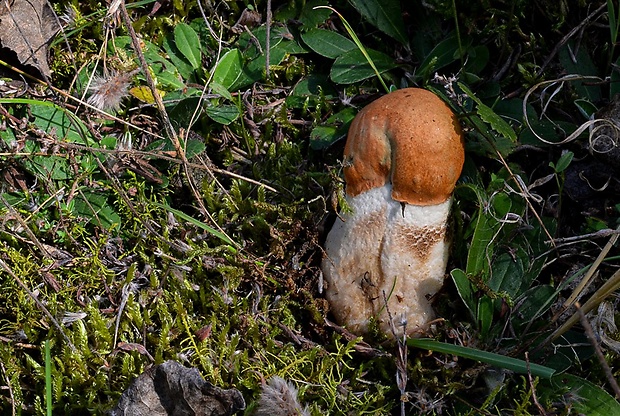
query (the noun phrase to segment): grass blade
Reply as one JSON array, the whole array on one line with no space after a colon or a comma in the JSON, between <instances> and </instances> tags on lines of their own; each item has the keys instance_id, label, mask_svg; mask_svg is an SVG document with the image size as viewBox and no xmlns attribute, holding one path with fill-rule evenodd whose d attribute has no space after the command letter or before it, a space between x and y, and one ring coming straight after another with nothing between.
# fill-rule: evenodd
<instances>
[{"instance_id":1,"label":"grass blade","mask_svg":"<svg viewBox=\"0 0 620 416\"><path fill-rule=\"evenodd\" d=\"M538 364L528 363L526 361L494 353L461 346L444 343L431 339L408 339L407 344L409 346L457 356L485 363L521 374L531 373L531 374L548 380L555 372L555 370Z\"/></svg>"},{"instance_id":2,"label":"grass blade","mask_svg":"<svg viewBox=\"0 0 620 416\"><path fill-rule=\"evenodd\" d=\"M173 208L167 205L158 203L153 201L152 204L160 208L170 212L198 227L208 232L233 247L237 246L227 235L219 231L214 228L209 226L198 220L183 212Z\"/></svg>"},{"instance_id":3,"label":"grass blade","mask_svg":"<svg viewBox=\"0 0 620 416\"><path fill-rule=\"evenodd\" d=\"M50 344L49 340L44 341L45 359L45 390L46 408L46 412L47 416L52 416L52 393L51 370L51 359Z\"/></svg>"}]
</instances>

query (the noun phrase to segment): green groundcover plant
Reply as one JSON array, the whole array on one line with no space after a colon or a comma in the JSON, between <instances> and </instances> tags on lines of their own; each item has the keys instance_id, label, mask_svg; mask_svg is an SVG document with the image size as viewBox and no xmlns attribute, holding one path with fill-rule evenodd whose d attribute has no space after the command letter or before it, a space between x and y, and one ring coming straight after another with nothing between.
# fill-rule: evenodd
<instances>
[{"instance_id":1,"label":"green groundcover plant","mask_svg":"<svg viewBox=\"0 0 620 416\"><path fill-rule=\"evenodd\" d=\"M244 414L255 414L264 382L277 375L296 386L300 401L311 415L488 414L620 414L616 381L619 358L616 291L620 285L617 245L620 196L617 180L620 74L618 5L613 2L489 1L485 2L368 0L332 1L323 0L188 2L146 0L105 6L96 2L52 2L50 7L62 28L48 46L52 77L46 80L8 47L0 55L0 403L2 414L106 414L130 383L148 367L171 359L196 368L207 381L220 387L239 389L248 404ZM342 149L348 126L360 108L382 93L411 86L432 90L453 108L464 128L467 160L455 193L452 254L444 288L432 301L440 318L424 338L388 342L380 332L360 339L332 322L321 282L322 241L338 209L347 209L343 196Z\"/></svg>"}]
</instances>

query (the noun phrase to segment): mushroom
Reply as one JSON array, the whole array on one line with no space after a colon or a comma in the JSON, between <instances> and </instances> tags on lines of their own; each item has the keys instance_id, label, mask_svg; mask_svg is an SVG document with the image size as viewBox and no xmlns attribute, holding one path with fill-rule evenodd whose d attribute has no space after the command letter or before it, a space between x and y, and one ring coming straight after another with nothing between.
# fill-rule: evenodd
<instances>
[{"instance_id":1,"label":"mushroom","mask_svg":"<svg viewBox=\"0 0 620 416\"><path fill-rule=\"evenodd\" d=\"M326 295L337 321L356 334L368 333L372 319L387 336L414 336L424 331L435 316L429 299L442 287L447 265L450 242L447 231L453 189L460 175L464 161L464 146L460 125L454 113L440 98L425 89L407 88L392 92L376 100L361 110L350 126L344 152L344 173L346 185L346 198L350 211L340 213L327 237L322 268L326 284Z\"/></svg>"}]
</instances>

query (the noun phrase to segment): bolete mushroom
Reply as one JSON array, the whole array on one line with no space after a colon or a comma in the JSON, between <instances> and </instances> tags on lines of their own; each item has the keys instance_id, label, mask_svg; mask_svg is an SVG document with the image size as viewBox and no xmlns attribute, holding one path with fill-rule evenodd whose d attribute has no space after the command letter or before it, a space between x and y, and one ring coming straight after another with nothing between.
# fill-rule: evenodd
<instances>
[{"instance_id":1,"label":"bolete mushroom","mask_svg":"<svg viewBox=\"0 0 620 416\"><path fill-rule=\"evenodd\" d=\"M464 161L464 146L460 125L454 113L440 98L425 89L407 88L392 92L376 100L361 110L350 126L344 152L344 173L346 184L346 199L351 211L340 214L327 237L322 268L327 285L326 295L337 321L356 334L366 333L373 318L380 330L388 336L415 335L423 331L435 316L429 298L441 288L446 270L450 243L447 228L453 189L460 175ZM397 333L391 332L393 323Z\"/></svg>"}]
</instances>

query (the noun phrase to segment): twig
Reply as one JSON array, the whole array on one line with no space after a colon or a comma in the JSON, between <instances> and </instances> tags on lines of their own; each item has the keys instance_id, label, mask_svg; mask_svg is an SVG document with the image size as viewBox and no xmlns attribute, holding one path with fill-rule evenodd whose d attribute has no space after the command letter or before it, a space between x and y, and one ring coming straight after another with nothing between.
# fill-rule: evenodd
<instances>
[{"instance_id":1,"label":"twig","mask_svg":"<svg viewBox=\"0 0 620 416\"><path fill-rule=\"evenodd\" d=\"M576 236L561 238L555 238L553 241L557 244L570 243L585 240L590 240L596 238L602 238L616 235L620 234L620 229L618 228L614 230L612 229L604 229L591 233Z\"/></svg>"},{"instance_id":2,"label":"twig","mask_svg":"<svg viewBox=\"0 0 620 416\"><path fill-rule=\"evenodd\" d=\"M530 363L529 356L528 352L525 352L525 358L527 369L527 374L528 382L530 385L532 396L533 401L539 412L541 416L546 416L546 413L547 414L545 410L540 404L537 398L535 387L530 369Z\"/></svg>"},{"instance_id":3,"label":"twig","mask_svg":"<svg viewBox=\"0 0 620 416\"><path fill-rule=\"evenodd\" d=\"M590 282L598 268L605 258L620 236L620 225L611 236L611 237L607 243L603 248L590 268L578 286L573 291L571 295L564 303L561 308L552 318L551 322L555 322L576 300Z\"/></svg>"},{"instance_id":4,"label":"twig","mask_svg":"<svg viewBox=\"0 0 620 416\"><path fill-rule=\"evenodd\" d=\"M167 135L171 139L177 153L183 163L183 167L189 186L202 214L210 220L217 230L223 234L239 249L240 245L230 238L227 234L213 218L206 208L202 199L195 185L188 168L188 161L180 140L178 135L171 123L161 97L158 91L141 48L140 43L133 28L131 20L126 8L125 1L121 0L119 9L120 9L122 18L132 40L133 47L139 59L144 74L163 122Z\"/></svg>"},{"instance_id":5,"label":"twig","mask_svg":"<svg viewBox=\"0 0 620 416\"><path fill-rule=\"evenodd\" d=\"M581 308L583 313L587 313L596 307L611 294L620 287L620 270L618 270L585 302ZM541 343L540 347L554 341L561 336L573 326L579 319L579 314L576 312L559 328L553 332L550 336Z\"/></svg>"},{"instance_id":6,"label":"twig","mask_svg":"<svg viewBox=\"0 0 620 416\"><path fill-rule=\"evenodd\" d=\"M405 416L406 414L405 403L408 402L406 389L408 380L407 365L408 348L406 342L407 337L406 324L407 326L406 320L402 325L403 332L402 337L399 337L396 330L393 317L389 309L387 296L385 291L382 291L384 302L390 325L390 328L394 337L397 341L397 356L395 357L396 371L396 378L397 386L399 389L400 395L400 410L401 416Z\"/></svg>"},{"instance_id":7,"label":"twig","mask_svg":"<svg viewBox=\"0 0 620 416\"><path fill-rule=\"evenodd\" d=\"M536 74L537 77L542 75L549 63L553 60L555 56L559 51L561 47L565 45L568 41L573 36L579 31L590 23L596 16L599 13L605 8L607 7L607 3L603 1L603 4L588 16L576 26L566 35L556 45L549 55L540 67Z\"/></svg>"},{"instance_id":8,"label":"twig","mask_svg":"<svg viewBox=\"0 0 620 416\"><path fill-rule=\"evenodd\" d=\"M17 283L28 295L37 305L42 312L49 318L52 323L58 330L61 334L73 352L76 352L77 350L63 330L61 326L58 322L49 311L38 298L12 270L8 266L4 261L0 259L0 267L12 277Z\"/></svg>"},{"instance_id":9,"label":"twig","mask_svg":"<svg viewBox=\"0 0 620 416\"><path fill-rule=\"evenodd\" d=\"M0 193L0 201L9 211L11 216L16 219L29 237L31 242L36 245L45 258L52 258L48 251L38 239L31 230L26 222L22 217L4 197Z\"/></svg>"},{"instance_id":10,"label":"twig","mask_svg":"<svg viewBox=\"0 0 620 416\"><path fill-rule=\"evenodd\" d=\"M620 399L620 388L602 352L592 328L580 306L579 302L575 302L575 307L579 316L581 323L590 342L593 347L610 385L614 392L617 399Z\"/></svg>"},{"instance_id":11,"label":"twig","mask_svg":"<svg viewBox=\"0 0 620 416\"><path fill-rule=\"evenodd\" d=\"M10 380L7 375L6 370L2 362L0 360L0 368L6 381L8 390L9 392L9 398L11 402L12 413L12 416L15 416L16 414L15 400Z\"/></svg>"}]
</instances>

